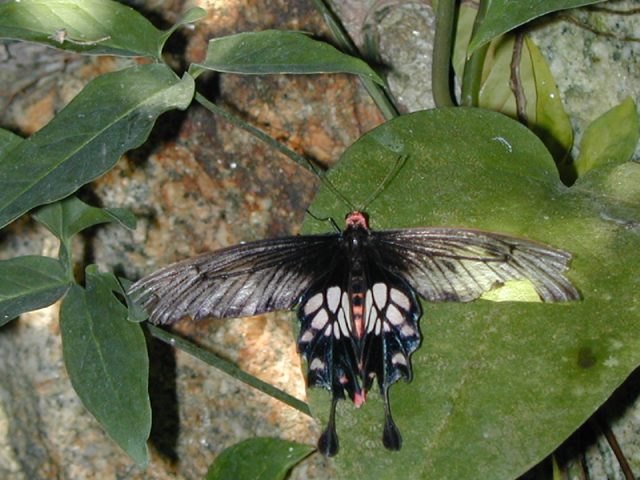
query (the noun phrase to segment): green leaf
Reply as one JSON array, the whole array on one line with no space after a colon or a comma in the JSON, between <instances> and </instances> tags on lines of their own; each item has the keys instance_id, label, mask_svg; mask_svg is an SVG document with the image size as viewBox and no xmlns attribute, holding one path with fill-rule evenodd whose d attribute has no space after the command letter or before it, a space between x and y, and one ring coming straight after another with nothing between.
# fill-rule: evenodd
<instances>
[{"instance_id":1,"label":"green leaf","mask_svg":"<svg viewBox=\"0 0 640 480\"><path fill-rule=\"evenodd\" d=\"M194 79L187 75L180 81L167 66L156 64L147 64L103 75L89 83L80 94L45 127L25 140L0 160L0 227L4 226L33 207L58 200L67 196L83 185L97 178L112 168L123 153L140 145L147 137L157 117L162 113L173 108L185 109L189 104L194 92Z\"/></svg>"},{"instance_id":2,"label":"green leaf","mask_svg":"<svg viewBox=\"0 0 640 480\"><path fill-rule=\"evenodd\" d=\"M577 174L581 175L587 171L600 165L610 162L620 163L628 161L635 151L640 135L640 123L635 102L628 96L621 104L611 109L590 124L583 136L580 153L574 164Z\"/></svg>"},{"instance_id":3,"label":"green leaf","mask_svg":"<svg viewBox=\"0 0 640 480\"><path fill-rule=\"evenodd\" d=\"M23 140L23 138L9 131L4 129L0 129L0 156L4 156L11 150L19 145Z\"/></svg>"},{"instance_id":4,"label":"green leaf","mask_svg":"<svg viewBox=\"0 0 640 480\"><path fill-rule=\"evenodd\" d=\"M6 260L0 262L0 326L22 313L46 307L50 305L63 296L70 286L71 282L63 265L59 260L53 258L40 256L25 256Z\"/></svg>"},{"instance_id":5,"label":"green leaf","mask_svg":"<svg viewBox=\"0 0 640 480\"><path fill-rule=\"evenodd\" d=\"M463 304L422 302L422 346L412 357L414 381L390 387L391 407L404 441L400 452L387 452L382 445L383 405L375 390L359 410L347 401L339 403L337 425L341 446L335 461L342 479L378 478L401 479L509 480L517 477L548 455L579 426L583 424L640 363L640 297L636 286L640 284L640 231L628 226L640 224L640 165L636 163L607 164L586 173L571 189L560 183L554 161L542 143L529 130L502 115L477 109L451 108L417 112L394 119L369 132L347 150L327 179L358 208L365 206L374 229L428 226L453 226L477 228L532 238L573 254L568 275L584 299L564 304L476 301ZM324 187L309 211L318 218L343 218L349 208ZM309 393L310 405L326 425L330 393L313 388ZM401 156L408 156L405 163L374 199L370 198ZM331 231L330 223L308 218L303 233Z\"/></svg>"},{"instance_id":6,"label":"green leaf","mask_svg":"<svg viewBox=\"0 0 640 480\"><path fill-rule=\"evenodd\" d=\"M471 40L469 47L469 54L473 53L476 49L501 35L510 31L519 26L548 13L566 9L576 8L582 6L600 3L600 0L529 0L525 1L519 0L492 0L485 16L484 21Z\"/></svg>"},{"instance_id":7,"label":"green leaf","mask_svg":"<svg viewBox=\"0 0 640 480\"><path fill-rule=\"evenodd\" d=\"M293 466L312 452L316 448L309 446L272 438L263 438L258 437L245 440L228 448L221 453L210 467L205 480L281 480Z\"/></svg>"},{"instance_id":8,"label":"green leaf","mask_svg":"<svg viewBox=\"0 0 640 480\"><path fill-rule=\"evenodd\" d=\"M42 224L64 243L68 245L72 236L85 229L98 224L110 222L117 222L129 229L136 229L136 218L128 209L120 208L98 208L90 206L75 197L70 197L61 201L50 204L40 208L33 216L38 222Z\"/></svg>"},{"instance_id":9,"label":"green leaf","mask_svg":"<svg viewBox=\"0 0 640 480\"><path fill-rule=\"evenodd\" d=\"M119 282L126 301L128 313L128 321L138 323L148 319L149 315L147 311L140 305L136 302L132 300L130 296L126 293L134 282L126 278L118 277Z\"/></svg>"},{"instance_id":10,"label":"green leaf","mask_svg":"<svg viewBox=\"0 0 640 480\"><path fill-rule=\"evenodd\" d=\"M383 81L376 72L363 61L342 53L326 43L314 40L304 33L291 31L265 30L267 31L244 33L210 40L205 62L201 64L193 64L189 70L192 75L197 76L205 70L244 74L278 74L351 73L365 76L383 85Z\"/></svg>"},{"instance_id":11,"label":"green leaf","mask_svg":"<svg viewBox=\"0 0 640 480\"><path fill-rule=\"evenodd\" d=\"M181 18L168 30L163 33L160 39L160 50L164 45L164 44L171 34L180 27L194 22L200 19L205 17L208 13L202 8L198 7L194 7L187 11L185 15Z\"/></svg>"},{"instance_id":12,"label":"green leaf","mask_svg":"<svg viewBox=\"0 0 640 480\"><path fill-rule=\"evenodd\" d=\"M557 163L561 163L568 155L573 145L573 128L569 117L565 110L561 97L548 65L537 46L530 38L525 37L527 49L531 58L536 91L536 112L535 123L529 126L547 147Z\"/></svg>"},{"instance_id":13,"label":"green leaf","mask_svg":"<svg viewBox=\"0 0 640 480\"><path fill-rule=\"evenodd\" d=\"M515 97L510 87L511 64L515 40L514 35L505 35L492 43L485 62L488 75L481 89L479 100L479 107L500 112L514 119L518 118ZM527 119L531 122L536 122L536 112L537 92L531 57L527 48L523 48L520 64L520 80L526 99L526 111Z\"/></svg>"},{"instance_id":14,"label":"green leaf","mask_svg":"<svg viewBox=\"0 0 640 480\"><path fill-rule=\"evenodd\" d=\"M86 290L76 284L72 286L61 306L60 317L64 359L73 386L83 403L112 438L141 468L145 469L148 463L147 441L151 425L151 408L147 389L149 369L145 340L140 325L127 321L127 309L114 297L113 290L119 291L120 287L113 274L98 274L94 265L86 269Z\"/></svg>"},{"instance_id":15,"label":"green leaf","mask_svg":"<svg viewBox=\"0 0 640 480\"><path fill-rule=\"evenodd\" d=\"M163 32L155 28L147 19L131 8L114 1L106 0L18 0L0 5L0 37L35 42L80 53L123 56L129 57L142 56L150 57L160 60L161 56L159 40Z\"/></svg>"},{"instance_id":16,"label":"green leaf","mask_svg":"<svg viewBox=\"0 0 640 480\"><path fill-rule=\"evenodd\" d=\"M548 65L533 41L525 35L525 43L522 49L519 67L519 80L525 94L527 124L545 144L557 162L561 163L567 156L573 144L573 129ZM515 97L510 85L511 67L515 36L505 35L492 41L485 62L487 77L483 83L479 98L479 106L490 110L497 111L517 120L518 116ZM464 56L457 52L458 72L462 70ZM469 25L469 8L465 8L460 22L464 19ZM456 52L467 51L460 43L456 42Z\"/></svg>"}]
</instances>

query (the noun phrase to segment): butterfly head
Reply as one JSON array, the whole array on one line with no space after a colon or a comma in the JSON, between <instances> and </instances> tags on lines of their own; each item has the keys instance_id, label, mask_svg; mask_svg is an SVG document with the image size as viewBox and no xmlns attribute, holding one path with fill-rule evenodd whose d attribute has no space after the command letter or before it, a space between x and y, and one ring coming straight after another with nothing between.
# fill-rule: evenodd
<instances>
[{"instance_id":1,"label":"butterfly head","mask_svg":"<svg viewBox=\"0 0 640 480\"><path fill-rule=\"evenodd\" d=\"M346 220L345 218L347 228L352 227L367 229L370 229L368 221L368 217L366 213L359 211L352 211L346 215Z\"/></svg>"}]
</instances>

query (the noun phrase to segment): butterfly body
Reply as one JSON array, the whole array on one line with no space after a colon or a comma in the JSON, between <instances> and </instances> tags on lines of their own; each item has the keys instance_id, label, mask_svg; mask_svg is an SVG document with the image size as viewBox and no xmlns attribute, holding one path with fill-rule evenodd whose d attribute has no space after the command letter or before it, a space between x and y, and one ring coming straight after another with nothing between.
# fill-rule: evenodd
<instances>
[{"instance_id":1,"label":"butterfly body","mask_svg":"<svg viewBox=\"0 0 640 480\"><path fill-rule=\"evenodd\" d=\"M563 274L571 255L535 241L498 233L462 228L419 228L395 230L370 230L365 213L352 211L346 218L346 228L341 232L319 235L306 235L240 244L171 265L135 283L129 291L149 313L152 323L172 323L186 316L196 320L209 317L232 318L297 307L300 326L298 349L308 363L307 382L309 387L321 387L331 391L333 399L328 424L318 443L320 452L331 457L339 450L334 416L337 402L347 396L359 407L365 401L367 392L376 380L384 403L385 414L383 443L390 450L400 450L402 441L389 407L389 387L400 379L411 380L412 374L410 358L421 342L418 322L421 312L418 295L427 301L468 302L510 280L530 280L543 301L579 300L579 293Z\"/></svg>"}]
</instances>

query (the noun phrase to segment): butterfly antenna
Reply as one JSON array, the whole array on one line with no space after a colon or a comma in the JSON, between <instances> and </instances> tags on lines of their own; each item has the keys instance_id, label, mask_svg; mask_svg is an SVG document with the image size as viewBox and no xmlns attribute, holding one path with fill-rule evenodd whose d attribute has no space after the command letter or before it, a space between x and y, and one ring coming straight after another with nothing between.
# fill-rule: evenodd
<instances>
[{"instance_id":1,"label":"butterfly antenna","mask_svg":"<svg viewBox=\"0 0 640 480\"><path fill-rule=\"evenodd\" d=\"M332 403L328 425L318 440L318 449L320 453L328 457L334 456L338 453L339 447L339 443L335 425L335 412L337 403L340 399L338 397L334 396Z\"/></svg>"},{"instance_id":2,"label":"butterfly antenna","mask_svg":"<svg viewBox=\"0 0 640 480\"><path fill-rule=\"evenodd\" d=\"M396 160L394 164L387 174L383 180L374 191L366 200L362 207L357 209L359 211L366 211L366 209L378 196L383 190L397 175L408 159L408 155L400 155Z\"/></svg>"},{"instance_id":3,"label":"butterfly antenna","mask_svg":"<svg viewBox=\"0 0 640 480\"><path fill-rule=\"evenodd\" d=\"M315 173L323 184L340 200L348 207L350 211L355 211L356 207L343 195L333 186L325 176L326 171L319 168L317 164L305 156L304 158L306 159L309 165L311 170Z\"/></svg>"},{"instance_id":4,"label":"butterfly antenna","mask_svg":"<svg viewBox=\"0 0 640 480\"><path fill-rule=\"evenodd\" d=\"M321 218L312 213L308 208L305 212L309 215L314 219L321 222L327 221L330 222L336 231L339 232L341 231L339 227L335 221L332 217Z\"/></svg>"},{"instance_id":5,"label":"butterfly antenna","mask_svg":"<svg viewBox=\"0 0 640 480\"><path fill-rule=\"evenodd\" d=\"M386 386L382 391L385 411L385 419L382 443L388 450L397 451L401 449L402 443L402 437L392 418L391 412L390 410L388 394L389 386Z\"/></svg>"}]
</instances>

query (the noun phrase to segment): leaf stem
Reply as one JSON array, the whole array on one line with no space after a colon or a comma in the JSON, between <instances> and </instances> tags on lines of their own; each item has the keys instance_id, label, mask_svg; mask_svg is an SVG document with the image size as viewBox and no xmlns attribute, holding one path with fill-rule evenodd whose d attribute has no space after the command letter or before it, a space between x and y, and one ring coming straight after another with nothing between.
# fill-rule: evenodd
<instances>
[{"instance_id":1,"label":"leaf stem","mask_svg":"<svg viewBox=\"0 0 640 480\"><path fill-rule=\"evenodd\" d=\"M451 60L454 36L455 16L455 0L439 0L436 15L436 31L434 41L432 75L432 88L433 96L436 107L448 107L456 105L451 88Z\"/></svg>"},{"instance_id":2,"label":"leaf stem","mask_svg":"<svg viewBox=\"0 0 640 480\"><path fill-rule=\"evenodd\" d=\"M327 5L324 0L313 0L314 5L323 17L339 46L341 50L357 58L361 58L360 52L334 13ZM388 90L382 87L369 78L363 76L359 76L365 88L379 109L386 121L399 116L399 112Z\"/></svg>"},{"instance_id":3,"label":"leaf stem","mask_svg":"<svg viewBox=\"0 0 640 480\"><path fill-rule=\"evenodd\" d=\"M471 56L465 63L461 91L461 105L477 107L479 103L479 93L481 88L483 68L489 46L488 42L481 47L475 50ZM484 16L490 2L486 0L481 0L477 14L475 19L471 39L484 21Z\"/></svg>"},{"instance_id":4,"label":"leaf stem","mask_svg":"<svg viewBox=\"0 0 640 480\"><path fill-rule=\"evenodd\" d=\"M528 127L528 120L526 114L526 107L527 101L521 80L520 73L520 64L522 56L522 51L524 39L524 33L517 29L510 68L511 72L509 84L510 88L516 99L516 104L517 114L519 122Z\"/></svg>"},{"instance_id":5,"label":"leaf stem","mask_svg":"<svg viewBox=\"0 0 640 480\"><path fill-rule=\"evenodd\" d=\"M282 402L294 408L307 415L312 416L308 404L242 370L233 364L202 348L182 338L151 324L146 324L148 330L152 336L166 343L178 348L195 357L207 363L237 379Z\"/></svg>"},{"instance_id":6,"label":"leaf stem","mask_svg":"<svg viewBox=\"0 0 640 480\"><path fill-rule=\"evenodd\" d=\"M203 95L197 92L194 99L211 111L221 116L236 126L246 131L267 144L276 150L282 153L301 166L321 176L321 174L326 168L319 164L312 163L310 159L295 152L257 128L242 120L205 98Z\"/></svg>"}]
</instances>

